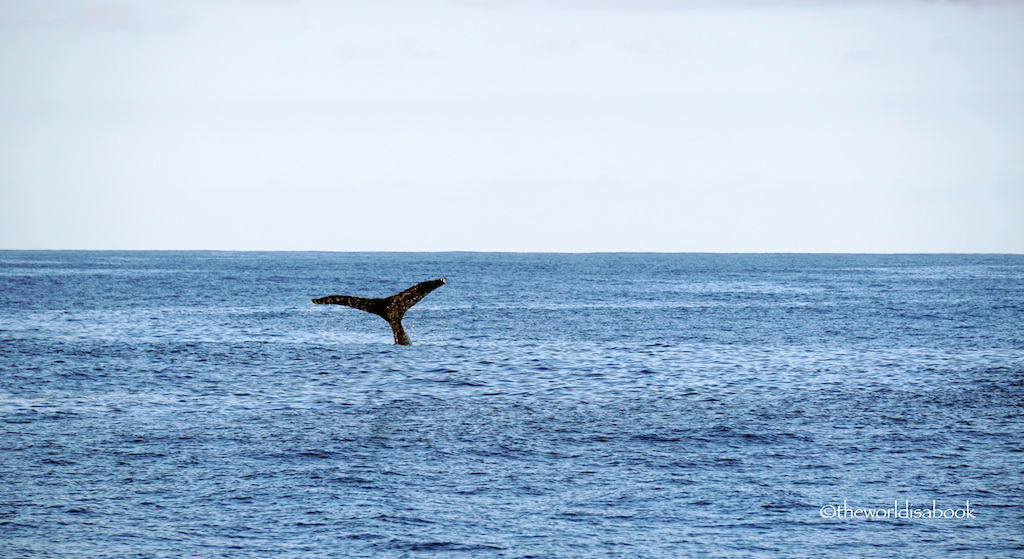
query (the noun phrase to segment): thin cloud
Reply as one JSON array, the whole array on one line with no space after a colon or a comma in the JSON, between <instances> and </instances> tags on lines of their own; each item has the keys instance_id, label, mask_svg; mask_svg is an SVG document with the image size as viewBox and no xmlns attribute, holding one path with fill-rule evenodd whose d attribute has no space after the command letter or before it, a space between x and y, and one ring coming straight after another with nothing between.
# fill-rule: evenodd
<instances>
[{"instance_id":1,"label":"thin cloud","mask_svg":"<svg viewBox=\"0 0 1024 559\"><path fill-rule=\"evenodd\" d=\"M144 7L116 4L102 4L84 8L70 18L88 28L104 31L127 31L131 32L172 31L180 30L189 24L190 18L181 13L165 13L155 12L148 7Z\"/></svg>"},{"instance_id":2,"label":"thin cloud","mask_svg":"<svg viewBox=\"0 0 1024 559\"><path fill-rule=\"evenodd\" d=\"M134 3L88 2L58 2L45 3L13 2L0 5L0 29L62 28L69 27L104 32L133 32L137 33L178 31L192 24L195 18L188 13L189 7L184 3L167 6Z\"/></svg>"},{"instance_id":3,"label":"thin cloud","mask_svg":"<svg viewBox=\"0 0 1024 559\"><path fill-rule=\"evenodd\" d=\"M956 4L968 6L1024 6L1024 1L1018 0L453 0L454 5L485 7L518 7L529 8L546 7L570 9L606 9L640 11L762 9L792 8L862 7L869 4L882 5L926 3L935 4Z\"/></svg>"}]
</instances>

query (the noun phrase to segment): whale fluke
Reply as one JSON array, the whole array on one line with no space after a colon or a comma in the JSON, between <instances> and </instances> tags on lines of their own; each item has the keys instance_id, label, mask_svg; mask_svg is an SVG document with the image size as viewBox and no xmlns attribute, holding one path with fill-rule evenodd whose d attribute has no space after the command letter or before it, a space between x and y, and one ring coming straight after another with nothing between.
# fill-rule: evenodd
<instances>
[{"instance_id":1,"label":"whale fluke","mask_svg":"<svg viewBox=\"0 0 1024 559\"><path fill-rule=\"evenodd\" d=\"M380 316L388 322L392 329L396 345L410 345L410 341L401 322L405 312L432 291L446 283L446 279L441 278L419 283L401 292L386 298L367 298L344 295L332 295L321 298L311 299L314 304L332 304L348 306L354 308Z\"/></svg>"}]
</instances>

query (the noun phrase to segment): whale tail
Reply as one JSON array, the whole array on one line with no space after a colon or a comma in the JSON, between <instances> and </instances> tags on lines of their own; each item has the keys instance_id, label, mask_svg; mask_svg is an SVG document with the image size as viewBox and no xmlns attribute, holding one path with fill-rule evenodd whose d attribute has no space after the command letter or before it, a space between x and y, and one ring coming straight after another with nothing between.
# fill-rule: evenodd
<instances>
[{"instance_id":1,"label":"whale tail","mask_svg":"<svg viewBox=\"0 0 1024 559\"><path fill-rule=\"evenodd\" d=\"M392 328L395 344L402 345L412 345L402 325L402 318L409 309L431 292L447 282L442 278L419 283L401 292L386 298L367 298L344 295L332 295L321 298L311 299L314 304L334 304L347 306L377 315L385 319Z\"/></svg>"}]
</instances>

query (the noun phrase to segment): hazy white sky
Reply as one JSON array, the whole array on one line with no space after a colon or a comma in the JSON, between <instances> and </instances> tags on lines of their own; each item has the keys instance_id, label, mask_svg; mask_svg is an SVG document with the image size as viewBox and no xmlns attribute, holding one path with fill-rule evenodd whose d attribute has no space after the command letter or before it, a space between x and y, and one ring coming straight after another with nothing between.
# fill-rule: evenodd
<instances>
[{"instance_id":1,"label":"hazy white sky","mask_svg":"<svg viewBox=\"0 0 1024 559\"><path fill-rule=\"evenodd\" d=\"M1024 252L1024 1L676 0L334 0L124 0L0 0L0 248L355 250L909 252Z\"/></svg>"}]
</instances>

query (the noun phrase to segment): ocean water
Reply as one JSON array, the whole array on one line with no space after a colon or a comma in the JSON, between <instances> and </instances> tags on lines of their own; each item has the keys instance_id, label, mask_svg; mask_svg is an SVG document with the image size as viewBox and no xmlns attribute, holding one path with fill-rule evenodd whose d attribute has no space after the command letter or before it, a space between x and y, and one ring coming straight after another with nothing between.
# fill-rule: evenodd
<instances>
[{"instance_id":1,"label":"ocean water","mask_svg":"<svg viewBox=\"0 0 1024 559\"><path fill-rule=\"evenodd\" d=\"M1024 255L833 255L111 252L40 252L0 251L0 556L7 558L533 558L1024 557ZM449 281L410 310L404 321L414 346L394 346L385 321L352 308L313 305L309 299L332 294L385 296L437 276Z\"/></svg>"}]
</instances>

